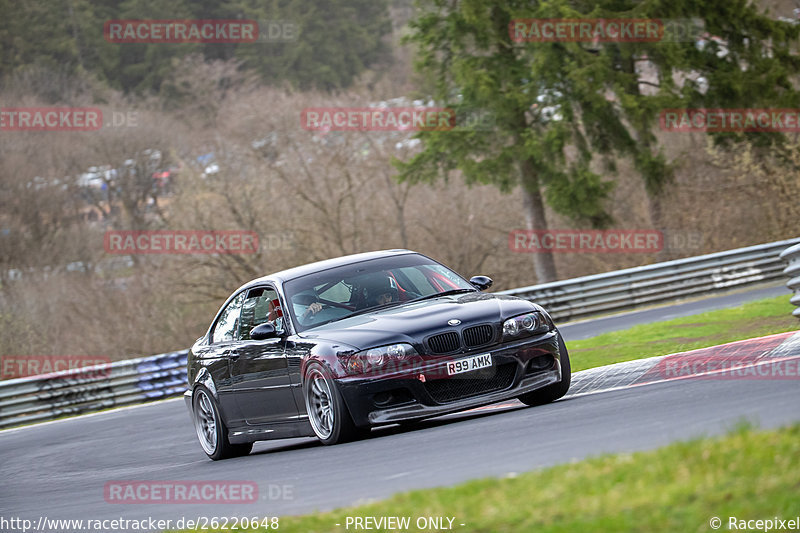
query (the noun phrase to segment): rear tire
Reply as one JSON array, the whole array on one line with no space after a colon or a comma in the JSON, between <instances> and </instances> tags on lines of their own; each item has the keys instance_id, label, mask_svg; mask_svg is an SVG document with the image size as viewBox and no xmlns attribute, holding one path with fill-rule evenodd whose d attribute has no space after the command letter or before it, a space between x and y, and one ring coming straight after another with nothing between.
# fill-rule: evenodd
<instances>
[{"instance_id":1,"label":"rear tire","mask_svg":"<svg viewBox=\"0 0 800 533\"><path fill-rule=\"evenodd\" d=\"M369 432L369 429L359 428L355 425L335 382L331 377L329 372L319 363L313 362L306 368L303 386L306 408L309 420L316 436L325 446L354 440Z\"/></svg>"},{"instance_id":2,"label":"rear tire","mask_svg":"<svg viewBox=\"0 0 800 533\"><path fill-rule=\"evenodd\" d=\"M562 374L562 378L560 382L549 385L541 389L519 396L518 399L523 403L530 406L536 406L550 403L564 396L567 392L571 383L571 367L568 352L563 340L559 333L559 357Z\"/></svg>"},{"instance_id":3,"label":"rear tire","mask_svg":"<svg viewBox=\"0 0 800 533\"><path fill-rule=\"evenodd\" d=\"M198 438L205 453L213 460L218 460L247 455L252 449L254 443L236 444L231 444L228 439L228 430L221 418L217 404L209 390L203 386L198 386L193 393L193 418Z\"/></svg>"}]
</instances>

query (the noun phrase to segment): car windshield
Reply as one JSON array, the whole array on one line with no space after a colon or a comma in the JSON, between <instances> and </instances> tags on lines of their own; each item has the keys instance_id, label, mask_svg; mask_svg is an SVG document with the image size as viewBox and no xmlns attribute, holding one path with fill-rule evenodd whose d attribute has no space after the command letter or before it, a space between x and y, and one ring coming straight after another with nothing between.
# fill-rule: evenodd
<instances>
[{"instance_id":1,"label":"car windshield","mask_svg":"<svg viewBox=\"0 0 800 533\"><path fill-rule=\"evenodd\" d=\"M330 269L296 278L285 283L284 289L292 318L300 332L354 315L392 306L423 298L434 297L438 294L473 291L478 290L455 272L432 260L418 254L408 254L364 261Z\"/></svg>"}]
</instances>

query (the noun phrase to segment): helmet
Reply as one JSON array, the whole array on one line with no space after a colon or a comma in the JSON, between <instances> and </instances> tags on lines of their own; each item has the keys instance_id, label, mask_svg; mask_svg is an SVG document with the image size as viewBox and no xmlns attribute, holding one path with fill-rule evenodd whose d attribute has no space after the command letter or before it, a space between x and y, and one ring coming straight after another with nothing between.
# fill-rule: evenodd
<instances>
[{"instance_id":1,"label":"helmet","mask_svg":"<svg viewBox=\"0 0 800 533\"><path fill-rule=\"evenodd\" d=\"M381 276L372 278L362 285L366 292L367 301L369 305L377 305L379 296L389 293L392 297L392 300L396 301L398 296L398 291L391 278L387 276Z\"/></svg>"}]
</instances>

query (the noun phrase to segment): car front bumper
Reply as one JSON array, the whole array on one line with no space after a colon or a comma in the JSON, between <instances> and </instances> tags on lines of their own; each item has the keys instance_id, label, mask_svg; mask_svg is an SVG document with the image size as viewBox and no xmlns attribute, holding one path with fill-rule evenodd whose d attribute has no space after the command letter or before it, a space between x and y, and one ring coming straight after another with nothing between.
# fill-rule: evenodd
<instances>
[{"instance_id":1,"label":"car front bumper","mask_svg":"<svg viewBox=\"0 0 800 533\"><path fill-rule=\"evenodd\" d=\"M446 357L430 358L423 368L382 378L366 377L352 377L337 379L339 387L356 425L363 426L379 425L438 416L514 398L561 381L562 375L559 357L559 332L554 330L511 343L502 344ZM446 366L450 361L491 352L493 367L447 377Z\"/></svg>"}]
</instances>

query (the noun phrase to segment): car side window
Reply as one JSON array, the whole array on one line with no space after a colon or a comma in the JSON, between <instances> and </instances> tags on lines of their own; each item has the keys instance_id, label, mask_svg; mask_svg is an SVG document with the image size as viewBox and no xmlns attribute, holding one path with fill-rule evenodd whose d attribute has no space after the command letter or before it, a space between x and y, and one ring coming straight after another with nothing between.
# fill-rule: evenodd
<instances>
[{"instance_id":1,"label":"car side window","mask_svg":"<svg viewBox=\"0 0 800 533\"><path fill-rule=\"evenodd\" d=\"M212 336L212 343L226 342L234 340L237 330L241 312L241 308L245 295L245 290L234 298L222 312L214 328Z\"/></svg>"},{"instance_id":2,"label":"car side window","mask_svg":"<svg viewBox=\"0 0 800 533\"><path fill-rule=\"evenodd\" d=\"M254 327L268 322L273 324L278 332L282 332L284 327L284 322L283 313L278 295L275 289L271 287L262 287L248 290L246 298L243 303L239 330L238 335L238 340L250 340L250 332Z\"/></svg>"}]
</instances>

